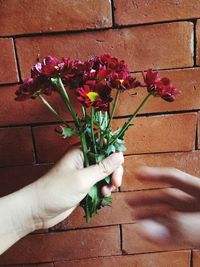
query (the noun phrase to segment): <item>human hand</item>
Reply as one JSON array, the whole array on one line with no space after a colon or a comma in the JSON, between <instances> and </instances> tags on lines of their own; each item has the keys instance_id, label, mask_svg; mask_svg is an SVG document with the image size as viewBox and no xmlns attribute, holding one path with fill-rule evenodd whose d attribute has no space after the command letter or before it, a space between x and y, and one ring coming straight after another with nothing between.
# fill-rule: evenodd
<instances>
[{"instance_id":1,"label":"human hand","mask_svg":"<svg viewBox=\"0 0 200 267\"><path fill-rule=\"evenodd\" d=\"M200 179L176 169L170 168L158 168L142 167L137 170L136 176L139 180L147 182L155 182L159 185L166 183L174 188L167 188L159 190L151 190L151 194L141 194L128 201L129 203L135 211L139 233L152 242L170 244L168 243L177 244L183 244L187 246L196 246L200 245L200 233L199 229L200 225ZM158 207L162 204L163 208Z\"/></svg>"},{"instance_id":2,"label":"human hand","mask_svg":"<svg viewBox=\"0 0 200 267\"><path fill-rule=\"evenodd\" d=\"M111 184L102 188L102 194L107 196L111 194L111 191L120 186L122 178L123 172L122 162L124 161L122 152L112 154L97 165L94 165L84 169L84 165L83 152L77 148L66 153L60 161L46 174L36 182L35 187L37 198L37 207L36 222L40 221L38 228L48 228L53 226L66 218L79 204L89 191L92 186L104 178L112 173Z\"/></svg>"},{"instance_id":3,"label":"human hand","mask_svg":"<svg viewBox=\"0 0 200 267\"><path fill-rule=\"evenodd\" d=\"M115 153L111 155L98 164L85 168L82 151L77 148L66 153L58 163L47 173L35 182L11 194L1 198L0 199L0 255L21 238L33 231L38 229L51 227L63 220L76 208L89 191L92 186L112 173L111 184L102 188L102 195L109 195L114 187L119 187L121 183L123 171L122 164L124 160L122 153Z\"/></svg>"}]
</instances>

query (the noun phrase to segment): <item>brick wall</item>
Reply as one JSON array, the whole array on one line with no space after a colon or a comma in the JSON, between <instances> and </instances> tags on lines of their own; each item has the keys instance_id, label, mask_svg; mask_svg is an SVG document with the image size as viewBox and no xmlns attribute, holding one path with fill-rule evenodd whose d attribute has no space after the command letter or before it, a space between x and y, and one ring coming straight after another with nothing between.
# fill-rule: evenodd
<instances>
[{"instance_id":1,"label":"brick wall","mask_svg":"<svg viewBox=\"0 0 200 267\"><path fill-rule=\"evenodd\" d=\"M125 59L134 73L150 66L172 79L174 84L181 89L182 93L174 103L168 103L156 98L146 106L142 114L136 121L136 125L130 129L126 139L127 146L124 181L119 192L113 193L113 207L101 210L99 216L94 217L90 226L84 222L83 211L79 208L67 219L52 229L31 234L20 241L0 257L0 266L65 267L105 266L110 267L118 266L163 267L196 267L200 266L200 251L182 246L157 247L144 240L135 233L134 214L124 201L127 195L139 194L142 189L148 194L150 189L159 190L156 184L150 186L137 182L133 173L135 167L142 164L153 166L168 166L175 167L200 177L200 133L198 125L200 117L200 29L200 0L83 0L0 0L0 50L0 196L10 193L33 181L49 169L75 140L64 141L57 136L54 130L58 122L39 101L18 103L14 102L14 93L20 82L29 75L30 66L47 55L66 56L84 59L93 54L110 53L114 56ZM145 92L141 89L137 97L128 93L120 101L117 111L117 116L129 115L132 111L131 104L137 105L141 100ZM57 99L53 99L61 113L65 110ZM117 119L115 125L121 123L123 119Z\"/></svg>"}]
</instances>

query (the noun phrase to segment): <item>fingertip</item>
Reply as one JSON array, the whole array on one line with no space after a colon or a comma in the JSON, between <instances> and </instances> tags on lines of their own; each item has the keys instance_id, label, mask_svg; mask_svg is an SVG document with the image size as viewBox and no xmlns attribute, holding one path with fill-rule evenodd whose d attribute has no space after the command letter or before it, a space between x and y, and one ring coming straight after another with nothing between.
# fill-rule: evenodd
<instances>
[{"instance_id":1,"label":"fingertip","mask_svg":"<svg viewBox=\"0 0 200 267\"><path fill-rule=\"evenodd\" d=\"M144 219L146 220L142 220L138 221L139 229L143 235L152 240L159 241L167 241L170 237L170 232L168 228L164 225L153 220L149 219Z\"/></svg>"},{"instance_id":2,"label":"fingertip","mask_svg":"<svg viewBox=\"0 0 200 267\"><path fill-rule=\"evenodd\" d=\"M116 187L117 188L121 186L123 174L124 170L122 166L122 165L116 169L113 173L111 179L111 181L112 185Z\"/></svg>"},{"instance_id":3,"label":"fingertip","mask_svg":"<svg viewBox=\"0 0 200 267\"><path fill-rule=\"evenodd\" d=\"M106 185L101 188L101 193L102 195L107 197L111 195L111 192L112 188L108 185Z\"/></svg>"}]
</instances>

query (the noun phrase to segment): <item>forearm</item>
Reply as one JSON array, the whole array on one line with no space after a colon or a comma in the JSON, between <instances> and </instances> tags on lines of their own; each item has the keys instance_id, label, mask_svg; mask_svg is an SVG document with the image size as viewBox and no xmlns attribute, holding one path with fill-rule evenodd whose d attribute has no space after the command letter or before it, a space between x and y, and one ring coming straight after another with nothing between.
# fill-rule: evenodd
<instances>
[{"instance_id":1,"label":"forearm","mask_svg":"<svg viewBox=\"0 0 200 267\"><path fill-rule=\"evenodd\" d=\"M37 206L36 202L37 202L36 190L34 190L35 184L32 184L14 193L4 197L0 198L0 255L11 246L20 239L29 233L35 230L40 228L40 221L36 218L37 212Z\"/></svg>"}]
</instances>

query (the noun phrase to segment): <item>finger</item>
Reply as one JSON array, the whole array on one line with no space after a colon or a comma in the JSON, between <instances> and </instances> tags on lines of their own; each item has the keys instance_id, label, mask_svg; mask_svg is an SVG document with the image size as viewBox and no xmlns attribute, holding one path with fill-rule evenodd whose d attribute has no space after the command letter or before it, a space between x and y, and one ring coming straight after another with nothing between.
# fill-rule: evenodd
<instances>
[{"instance_id":1,"label":"finger","mask_svg":"<svg viewBox=\"0 0 200 267\"><path fill-rule=\"evenodd\" d=\"M150 241L157 242L169 242L170 239L171 241L171 233L169 229L164 225L154 220L148 219L144 220L143 220L136 222L138 223L137 230L142 236Z\"/></svg>"},{"instance_id":2,"label":"finger","mask_svg":"<svg viewBox=\"0 0 200 267\"><path fill-rule=\"evenodd\" d=\"M134 207L134 208L144 206L149 206L165 204L178 211L186 211L190 212L195 211L199 211L200 209L200 205L198 200L192 196L178 189L173 188L169 188L167 189L157 190L153 190L148 194L137 194L133 197L131 199L127 199L128 204Z\"/></svg>"},{"instance_id":3,"label":"finger","mask_svg":"<svg viewBox=\"0 0 200 267\"><path fill-rule=\"evenodd\" d=\"M91 184L92 185L96 183L105 178L111 174L117 169L118 169L123 162L124 162L124 158L122 153L120 152L116 153L114 153L110 155L110 156L103 160L98 164L90 166L81 170L81 173L83 177L87 177L87 178Z\"/></svg>"},{"instance_id":4,"label":"finger","mask_svg":"<svg viewBox=\"0 0 200 267\"><path fill-rule=\"evenodd\" d=\"M200 213L175 213L175 214L167 216L156 218L152 218L141 220L137 222L137 229L140 234L150 241L158 243L160 242L169 243L176 245L195 247L200 245L200 233L199 229L200 217Z\"/></svg>"},{"instance_id":5,"label":"finger","mask_svg":"<svg viewBox=\"0 0 200 267\"><path fill-rule=\"evenodd\" d=\"M82 149L81 151L80 147L76 146L68 150L65 154L59 161L59 162L56 164L60 166L58 167L75 170L84 168L84 159Z\"/></svg>"},{"instance_id":6,"label":"finger","mask_svg":"<svg viewBox=\"0 0 200 267\"><path fill-rule=\"evenodd\" d=\"M136 177L141 180L146 181L160 183L166 183L179 189L189 194L198 198L200 197L200 179L179 170L171 168L159 168L145 167L140 167L137 171L136 173Z\"/></svg>"},{"instance_id":7,"label":"finger","mask_svg":"<svg viewBox=\"0 0 200 267\"><path fill-rule=\"evenodd\" d=\"M101 194L104 196L108 196L106 197L110 196L112 191L115 190L115 187L111 185L107 185L103 186L101 190Z\"/></svg>"},{"instance_id":8,"label":"finger","mask_svg":"<svg viewBox=\"0 0 200 267\"><path fill-rule=\"evenodd\" d=\"M136 207L133 211L133 217L135 220L152 219L158 219L160 217L165 217L170 215L173 211L169 206L165 205L156 205L156 206L149 207L151 208L144 206L146 207Z\"/></svg>"},{"instance_id":9,"label":"finger","mask_svg":"<svg viewBox=\"0 0 200 267\"><path fill-rule=\"evenodd\" d=\"M122 165L120 165L112 174L111 180L111 184L115 187L117 188L121 186L123 173L124 171Z\"/></svg>"}]
</instances>

